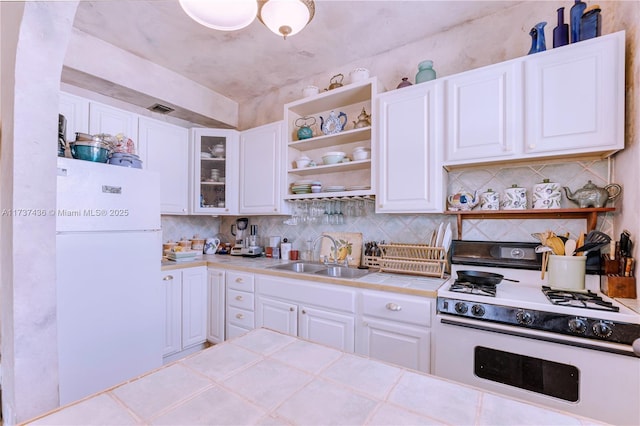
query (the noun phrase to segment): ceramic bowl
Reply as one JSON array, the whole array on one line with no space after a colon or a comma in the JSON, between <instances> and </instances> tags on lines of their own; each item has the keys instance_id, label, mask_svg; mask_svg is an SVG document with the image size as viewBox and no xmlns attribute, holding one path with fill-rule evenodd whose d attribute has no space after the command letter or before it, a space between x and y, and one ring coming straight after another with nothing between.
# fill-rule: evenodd
<instances>
[{"instance_id":1,"label":"ceramic bowl","mask_svg":"<svg viewBox=\"0 0 640 426\"><path fill-rule=\"evenodd\" d=\"M322 156L323 162L326 165L335 164L339 163L345 158L346 154L343 152L327 152Z\"/></svg>"}]
</instances>

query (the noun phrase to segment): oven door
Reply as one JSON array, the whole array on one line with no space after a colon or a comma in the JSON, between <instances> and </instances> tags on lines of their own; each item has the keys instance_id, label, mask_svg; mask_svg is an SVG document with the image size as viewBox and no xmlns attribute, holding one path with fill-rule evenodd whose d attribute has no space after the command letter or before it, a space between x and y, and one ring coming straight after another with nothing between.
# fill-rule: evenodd
<instances>
[{"instance_id":1,"label":"oven door","mask_svg":"<svg viewBox=\"0 0 640 426\"><path fill-rule=\"evenodd\" d=\"M525 329L529 336L515 335L523 332L521 328L437 314L435 337L435 375L530 402L615 424L640 424L640 358L543 340L550 337L548 333Z\"/></svg>"}]
</instances>

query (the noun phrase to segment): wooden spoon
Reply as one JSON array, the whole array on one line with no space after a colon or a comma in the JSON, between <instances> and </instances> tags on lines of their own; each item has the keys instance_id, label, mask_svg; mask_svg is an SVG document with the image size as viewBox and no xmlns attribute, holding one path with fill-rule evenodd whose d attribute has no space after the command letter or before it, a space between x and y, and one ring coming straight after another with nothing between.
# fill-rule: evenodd
<instances>
[{"instance_id":1,"label":"wooden spoon","mask_svg":"<svg viewBox=\"0 0 640 426\"><path fill-rule=\"evenodd\" d=\"M573 256L576 248L576 240L570 239L569 239L565 242L564 255L567 256Z\"/></svg>"}]
</instances>

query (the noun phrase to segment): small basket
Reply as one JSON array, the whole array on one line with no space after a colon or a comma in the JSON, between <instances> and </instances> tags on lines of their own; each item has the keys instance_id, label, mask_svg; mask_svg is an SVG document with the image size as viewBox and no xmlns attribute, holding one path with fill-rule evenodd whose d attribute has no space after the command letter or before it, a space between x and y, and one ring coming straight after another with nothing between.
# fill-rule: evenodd
<instances>
[{"instance_id":1,"label":"small basket","mask_svg":"<svg viewBox=\"0 0 640 426\"><path fill-rule=\"evenodd\" d=\"M395 272L418 275L431 276L443 278L447 265L446 253L443 247L435 247L427 245L416 245L408 244L391 243L389 244L380 244L383 254L378 260L380 271Z\"/></svg>"}]
</instances>

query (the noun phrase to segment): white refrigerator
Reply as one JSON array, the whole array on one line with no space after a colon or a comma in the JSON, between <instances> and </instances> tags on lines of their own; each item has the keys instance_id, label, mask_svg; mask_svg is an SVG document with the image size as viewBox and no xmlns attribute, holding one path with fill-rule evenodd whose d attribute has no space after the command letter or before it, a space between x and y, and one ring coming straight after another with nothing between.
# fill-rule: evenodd
<instances>
[{"instance_id":1,"label":"white refrigerator","mask_svg":"<svg viewBox=\"0 0 640 426\"><path fill-rule=\"evenodd\" d=\"M60 403L65 404L102 390L161 366L164 330L161 278L160 190L158 174L150 171L58 157L56 228L58 353L59 359Z\"/></svg>"}]
</instances>

